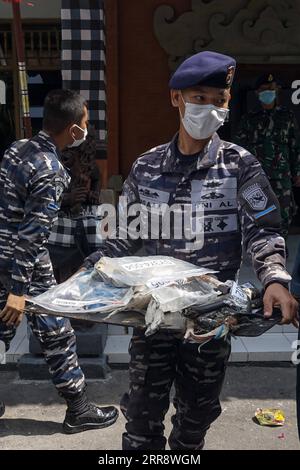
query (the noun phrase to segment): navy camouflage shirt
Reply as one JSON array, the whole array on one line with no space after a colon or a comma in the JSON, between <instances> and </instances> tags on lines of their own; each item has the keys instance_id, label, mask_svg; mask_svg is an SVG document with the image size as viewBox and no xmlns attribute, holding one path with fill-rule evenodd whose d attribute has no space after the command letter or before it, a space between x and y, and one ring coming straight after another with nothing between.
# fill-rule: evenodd
<instances>
[{"instance_id":1,"label":"navy camouflage shirt","mask_svg":"<svg viewBox=\"0 0 300 470\"><path fill-rule=\"evenodd\" d=\"M84 265L89 267L98 261L101 256L118 257L135 254L142 246L148 255L167 255L186 260L196 265L210 268L219 271L219 277L223 280L233 278L240 266L243 246L252 259L256 274L265 287L275 281L286 284L291 280L285 268L285 242L279 232L281 223L279 205L266 176L256 158L240 146L222 140L215 133L208 145L199 155L198 159L179 158L177 150L178 135L169 143L157 147L143 154L134 164L130 174L123 187L123 194L129 206L138 202L148 207L154 204L182 204L187 205L200 204L204 211L204 245L199 249L191 249L187 240L161 237L157 239L134 239L129 237L125 239L120 230L115 239L106 239L101 249L87 258Z\"/></svg>"},{"instance_id":2,"label":"navy camouflage shirt","mask_svg":"<svg viewBox=\"0 0 300 470\"><path fill-rule=\"evenodd\" d=\"M41 131L29 141L23 140L15 142L6 152L2 160L0 176L0 277L1 283L5 278L5 285L10 293L21 295L28 294L33 274L37 278L45 263L50 270L51 266L45 245L50 233L51 227L57 216L63 193L69 183L69 175L59 159L57 148L52 140L45 132Z\"/></svg>"}]
</instances>

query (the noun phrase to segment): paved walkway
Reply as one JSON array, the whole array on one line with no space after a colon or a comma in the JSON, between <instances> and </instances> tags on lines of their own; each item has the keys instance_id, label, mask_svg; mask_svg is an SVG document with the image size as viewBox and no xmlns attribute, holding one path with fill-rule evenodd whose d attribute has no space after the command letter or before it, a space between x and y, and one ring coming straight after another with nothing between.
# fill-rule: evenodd
<instances>
[{"instance_id":1,"label":"paved walkway","mask_svg":"<svg viewBox=\"0 0 300 470\"><path fill-rule=\"evenodd\" d=\"M296 428L295 391L295 367L279 367L229 366L222 397L223 414L212 427L207 436L207 449L262 449L287 450L300 449ZM91 431L71 436L61 434L61 423L64 417L65 405L57 396L52 384L45 382L34 383L18 381L16 372L1 372L0 397L7 403L7 411L4 417L0 419L0 449L86 449L105 450L120 449L121 437L124 427L124 419L122 415L114 426L103 430ZM121 395L127 389L128 375L127 370L114 370L106 381L90 382L88 389L89 396L96 402L103 405L112 404L118 405ZM273 428L261 427L253 422L252 418L257 407L281 407L285 412L287 420L283 428ZM166 418L166 434L170 433L170 423L171 409Z\"/></svg>"}]
</instances>

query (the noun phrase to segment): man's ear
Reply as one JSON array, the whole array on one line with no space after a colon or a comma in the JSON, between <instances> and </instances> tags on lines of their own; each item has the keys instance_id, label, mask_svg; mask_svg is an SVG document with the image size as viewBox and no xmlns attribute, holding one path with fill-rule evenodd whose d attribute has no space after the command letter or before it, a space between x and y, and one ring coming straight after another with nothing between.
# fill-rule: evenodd
<instances>
[{"instance_id":1,"label":"man's ear","mask_svg":"<svg viewBox=\"0 0 300 470\"><path fill-rule=\"evenodd\" d=\"M74 139L76 139L76 135L74 131L75 131L74 124L70 124L67 128L67 130L66 128L67 132L70 136L71 137Z\"/></svg>"},{"instance_id":2,"label":"man's ear","mask_svg":"<svg viewBox=\"0 0 300 470\"><path fill-rule=\"evenodd\" d=\"M171 90L170 93L171 100L172 106L178 108L179 106L180 95L181 91L179 90Z\"/></svg>"}]
</instances>

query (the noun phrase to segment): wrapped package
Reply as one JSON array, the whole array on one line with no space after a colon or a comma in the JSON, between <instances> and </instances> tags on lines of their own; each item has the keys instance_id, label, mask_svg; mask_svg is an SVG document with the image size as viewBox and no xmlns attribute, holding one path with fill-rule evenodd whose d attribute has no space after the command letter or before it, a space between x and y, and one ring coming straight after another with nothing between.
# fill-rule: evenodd
<instances>
[{"instance_id":1,"label":"wrapped package","mask_svg":"<svg viewBox=\"0 0 300 470\"><path fill-rule=\"evenodd\" d=\"M260 292L250 285L240 286L233 281L221 282L213 275L215 272L172 257L162 256L153 256L149 257L134 257L112 258L104 257L96 264L94 269L78 273L65 282L36 297L28 299L31 304L28 311L38 313L38 307L42 307L44 312L92 321L99 314L95 321L105 321L113 324L113 316L117 317L119 324L134 326L136 321L140 327L146 327L146 335L150 335L163 328L186 332L186 340L202 343L210 338L220 338L229 333L246 336L257 336L273 326L281 320L281 313L271 319L265 319L262 312ZM255 315L254 303L259 310ZM125 314L132 323L128 325ZM120 314L125 316L122 321Z\"/></svg>"},{"instance_id":2,"label":"wrapped package","mask_svg":"<svg viewBox=\"0 0 300 470\"><path fill-rule=\"evenodd\" d=\"M151 290L165 285L174 280L178 280L217 272L206 268L201 268L185 261L166 256L152 256L142 257L134 256L130 257L115 258L103 257L96 263L95 268L99 273L103 280L110 284L120 287L131 286L146 286Z\"/></svg>"},{"instance_id":3,"label":"wrapped package","mask_svg":"<svg viewBox=\"0 0 300 470\"><path fill-rule=\"evenodd\" d=\"M96 312L110 312L126 306L132 298L134 291L130 288L118 288L114 286L110 286L102 281L96 270L89 270L78 273L63 283L52 288L46 292L36 297L30 299L31 302L48 310L55 312L72 312L74 313L87 312L91 313Z\"/></svg>"},{"instance_id":4,"label":"wrapped package","mask_svg":"<svg viewBox=\"0 0 300 470\"><path fill-rule=\"evenodd\" d=\"M202 281L201 278L190 278L179 281L175 281L163 287L160 287L152 291L152 297L156 300L163 312L173 312L180 311L193 305L201 305L216 301L220 294L220 292L215 289L212 284Z\"/></svg>"},{"instance_id":5,"label":"wrapped package","mask_svg":"<svg viewBox=\"0 0 300 470\"><path fill-rule=\"evenodd\" d=\"M187 262L169 257L159 256L151 257L127 257L115 259L104 257L96 264L95 269L78 273L65 282L34 298L30 298L30 302L51 312L81 314L108 313L108 318L119 310L131 310L141 312L145 315L145 325L147 329L147 334L152 334L164 325L165 313L177 313L180 317L180 311L195 304L200 305L216 300L220 293L217 288L218 283L217 279L211 277L212 270L199 268Z\"/></svg>"}]
</instances>

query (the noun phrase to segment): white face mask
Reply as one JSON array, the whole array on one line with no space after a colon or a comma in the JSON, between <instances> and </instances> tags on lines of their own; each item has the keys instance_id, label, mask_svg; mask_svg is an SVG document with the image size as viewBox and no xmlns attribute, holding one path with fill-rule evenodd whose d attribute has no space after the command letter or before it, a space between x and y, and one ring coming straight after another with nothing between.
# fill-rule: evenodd
<instances>
[{"instance_id":1,"label":"white face mask","mask_svg":"<svg viewBox=\"0 0 300 470\"><path fill-rule=\"evenodd\" d=\"M82 138L83 139L74 139L74 142L67 147L71 148L74 148L79 146L86 140L88 133L88 132L87 128L83 129L79 126L75 124L71 127L77 126L76 127L80 129L84 134Z\"/></svg>"},{"instance_id":2,"label":"white face mask","mask_svg":"<svg viewBox=\"0 0 300 470\"><path fill-rule=\"evenodd\" d=\"M184 101L182 94L182 99L185 104L185 116L181 117L184 128L190 136L196 140L202 140L212 136L224 123L229 113L229 109L217 107L211 104L205 105L194 104Z\"/></svg>"}]
</instances>

